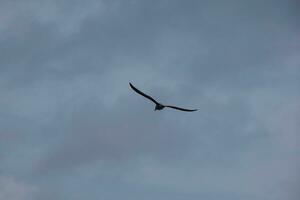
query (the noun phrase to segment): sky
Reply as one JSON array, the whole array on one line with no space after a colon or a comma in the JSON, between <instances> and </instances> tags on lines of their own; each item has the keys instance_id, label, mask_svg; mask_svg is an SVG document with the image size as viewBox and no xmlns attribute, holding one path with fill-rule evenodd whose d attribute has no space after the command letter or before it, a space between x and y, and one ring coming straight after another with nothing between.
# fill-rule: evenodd
<instances>
[{"instance_id":1,"label":"sky","mask_svg":"<svg viewBox=\"0 0 300 200\"><path fill-rule=\"evenodd\" d=\"M72 0L0 0L0 200L79 200L83 199L98 200L182 200L220 200L280 200L285 199L296 200L300 199L300 43L300 3L295 0L230 0L226 1L208 0L151 0L88 0L84 1ZM154 112L154 104L140 96L130 89L129 82L161 102L189 108L198 108L197 112L190 113L167 109Z\"/></svg>"}]
</instances>

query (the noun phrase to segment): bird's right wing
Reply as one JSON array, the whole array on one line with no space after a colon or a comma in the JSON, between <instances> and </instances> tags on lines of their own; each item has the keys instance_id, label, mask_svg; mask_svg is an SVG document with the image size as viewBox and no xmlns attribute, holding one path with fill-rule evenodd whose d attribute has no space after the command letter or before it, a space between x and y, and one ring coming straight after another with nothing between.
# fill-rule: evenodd
<instances>
[{"instance_id":1,"label":"bird's right wing","mask_svg":"<svg viewBox=\"0 0 300 200\"><path fill-rule=\"evenodd\" d=\"M158 102L151 97L152 96L147 95L139 90L130 83L129 82L130 87L136 92L141 95L147 98L156 104L158 104Z\"/></svg>"},{"instance_id":2,"label":"bird's right wing","mask_svg":"<svg viewBox=\"0 0 300 200\"><path fill-rule=\"evenodd\" d=\"M165 107L167 107L179 110L184 111L191 112L199 110L197 109L187 109L173 106L166 105Z\"/></svg>"}]
</instances>

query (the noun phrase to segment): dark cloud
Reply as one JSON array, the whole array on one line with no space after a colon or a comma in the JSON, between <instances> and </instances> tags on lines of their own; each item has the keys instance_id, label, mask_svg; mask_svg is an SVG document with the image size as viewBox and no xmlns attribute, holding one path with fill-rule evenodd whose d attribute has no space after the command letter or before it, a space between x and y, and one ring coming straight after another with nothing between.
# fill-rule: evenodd
<instances>
[{"instance_id":1,"label":"dark cloud","mask_svg":"<svg viewBox=\"0 0 300 200\"><path fill-rule=\"evenodd\" d=\"M299 3L292 0L258 1L172 1L168 0L154 1L93 1L31 1L2 1L0 8L2 23L0 30L0 111L0 182L10 177L15 187L6 187L14 190L35 188L33 199L97 199L101 198L110 199L200 199L298 199L297 187L299 180L298 136L300 69L298 37L299 33ZM154 105L131 91L128 85L129 80L136 86L166 103L199 108L199 113L184 113L168 110L153 113ZM26 199L34 193L29 192L22 196L12 197L16 199ZM0 189L0 200L6 191Z\"/></svg>"},{"instance_id":2,"label":"dark cloud","mask_svg":"<svg viewBox=\"0 0 300 200\"><path fill-rule=\"evenodd\" d=\"M174 126L175 119L168 120L168 115L153 112L153 105L148 102L144 102L142 98L138 103L136 94L132 94L132 98L122 97L109 109L101 104L101 98L92 97L81 102L73 103L63 107L58 113L56 117L62 117L61 120L64 124L58 126L63 128L65 137L60 145L59 143L56 151L50 153L50 155L43 160L38 170L46 171L70 169L92 161L109 162L126 162L129 160L135 160L142 156L148 156L163 160L173 160L185 155L188 148L188 142L193 138L182 133L188 134L192 131L186 128L182 125L178 126ZM137 108L144 104L149 109L143 109ZM127 86L123 90L130 90ZM141 119L140 115L145 116Z\"/></svg>"}]
</instances>

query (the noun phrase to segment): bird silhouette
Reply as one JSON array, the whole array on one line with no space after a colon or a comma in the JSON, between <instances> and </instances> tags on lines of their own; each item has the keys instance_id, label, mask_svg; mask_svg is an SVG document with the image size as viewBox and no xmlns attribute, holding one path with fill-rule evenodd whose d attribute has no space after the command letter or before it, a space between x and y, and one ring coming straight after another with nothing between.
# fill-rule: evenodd
<instances>
[{"instance_id":1,"label":"bird silhouette","mask_svg":"<svg viewBox=\"0 0 300 200\"><path fill-rule=\"evenodd\" d=\"M150 96L142 92L135 87L130 83L129 82L130 87L136 92L141 95L155 103L155 111L157 110L161 110L165 108L166 107L171 108L182 111L191 112L199 110L197 109L187 109L174 106L168 105L163 105L163 104L158 102Z\"/></svg>"}]
</instances>

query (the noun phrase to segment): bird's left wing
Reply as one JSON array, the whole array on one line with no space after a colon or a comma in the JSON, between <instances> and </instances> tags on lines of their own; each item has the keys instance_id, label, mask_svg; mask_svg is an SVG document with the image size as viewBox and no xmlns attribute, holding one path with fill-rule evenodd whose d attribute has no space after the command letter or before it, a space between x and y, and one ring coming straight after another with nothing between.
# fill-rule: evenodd
<instances>
[{"instance_id":1,"label":"bird's left wing","mask_svg":"<svg viewBox=\"0 0 300 200\"><path fill-rule=\"evenodd\" d=\"M146 94L139 90L130 83L129 82L130 87L136 92L141 95L147 98L156 104L158 104L158 102L150 96Z\"/></svg>"}]
</instances>

